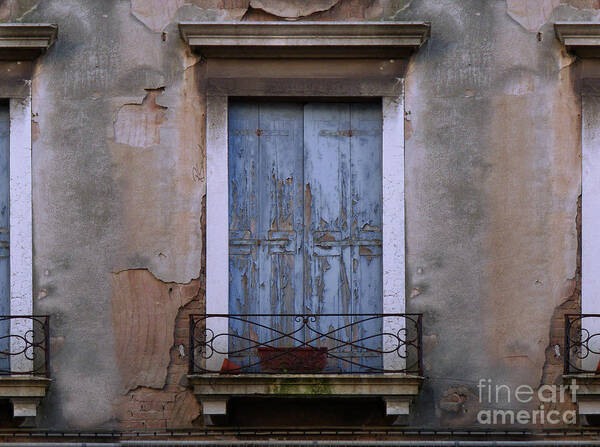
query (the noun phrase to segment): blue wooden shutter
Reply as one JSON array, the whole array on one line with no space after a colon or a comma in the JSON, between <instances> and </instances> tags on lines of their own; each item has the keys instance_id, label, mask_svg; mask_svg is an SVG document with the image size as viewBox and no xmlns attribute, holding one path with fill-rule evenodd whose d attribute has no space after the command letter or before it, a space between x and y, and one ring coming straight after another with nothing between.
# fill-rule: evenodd
<instances>
[{"instance_id":1,"label":"blue wooden shutter","mask_svg":"<svg viewBox=\"0 0 600 447\"><path fill-rule=\"evenodd\" d=\"M302 234L303 217L302 186L302 108L299 104L277 103L243 103L231 102L229 116L229 181L230 279L229 308L231 314L276 314L301 312L303 291ZM241 338L231 337L230 349L242 350L252 344L244 339L264 342L279 337L277 333L257 325L234 321L230 326ZM253 318L253 322L285 332L292 331L293 319L266 317L261 319ZM290 345L290 339L273 344ZM251 362L256 359L249 358L240 362Z\"/></svg>"},{"instance_id":2,"label":"blue wooden shutter","mask_svg":"<svg viewBox=\"0 0 600 447\"><path fill-rule=\"evenodd\" d=\"M346 314L341 316L319 318L319 331L333 336L327 343L329 348L341 347L336 355L341 358L337 366L344 370L361 371L364 367L375 368L381 367L381 356L364 348L380 350L382 320L378 318L350 317L349 313L382 313L382 261L381 256L382 192L381 141L381 107L376 104L339 104L313 103L305 106L304 162L306 198L305 235L310 273L306 280L310 283L310 293L306 294L306 306L310 312L320 314ZM359 319L362 323L354 325Z\"/></svg>"},{"instance_id":3,"label":"blue wooden shutter","mask_svg":"<svg viewBox=\"0 0 600 447\"><path fill-rule=\"evenodd\" d=\"M342 360L330 362L329 367L357 371L381 366L381 356L368 350L381 350L381 319L377 318L352 326L357 320L347 314L362 313L382 313L381 227L382 223L381 106L377 104L321 103L302 104L292 103L231 102L229 112L229 189L230 273L229 306L231 314L282 314L286 313L337 314L341 315L317 318L317 330L332 337L317 337L316 345L335 349ZM230 351L242 351L257 341L266 343L284 333L292 332L296 322L289 318L266 317L253 319L251 323L235 321L230 324L231 331L239 336L230 337ZM253 349L238 355L238 362L245 364L256 362ZM282 338L270 346L295 344L290 338ZM295 335L309 342L316 332Z\"/></svg>"}]
</instances>

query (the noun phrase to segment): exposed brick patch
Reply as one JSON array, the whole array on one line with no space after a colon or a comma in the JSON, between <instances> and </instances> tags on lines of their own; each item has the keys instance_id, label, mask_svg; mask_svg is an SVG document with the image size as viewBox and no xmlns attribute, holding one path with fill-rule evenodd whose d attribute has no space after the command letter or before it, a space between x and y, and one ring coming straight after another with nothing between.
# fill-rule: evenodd
<instances>
[{"instance_id":1,"label":"exposed brick patch","mask_svg":"<svg viewBox=\"0 0 600 447\"><path fill-rule=\"evenodd\" d=\"M174 342L169 351L170 361L164 386L160 389L144 387L139 387L124 395L118 405L117 409L122 430L137 430L194 427L200 424L201 407L187 383L188 364L189 324L190 314L205 312L205 272L203 268L200 273L199 288L196 296L180 308L175 319L174 328ZM206 201L204 196L202 200L202 209L201 228L206 228ZM202 266L206 265L206 249L203 243L202 256Z\"/></svg>"},{"instance_id":2,"label":"exposed brick patch","mask_svg":"<svg viewBox=\"0 0 600 447\"><path fill-rule=\"evenodd\" d=\"M187 386L186 379L188 364L188 328L189 314L203 312L204 306L203 294L180 309L176 319L175 343L170 352L171 361L168 370L166 384L163 389L156 389L144 387L137 388L124 396L119 406L119 418L123 430L177 428L195 426L194 422L199 416L201 412L200 407L194 395ZM181 355L180 345L183 347L184 356Z\"/></svg>"}]
</instances>

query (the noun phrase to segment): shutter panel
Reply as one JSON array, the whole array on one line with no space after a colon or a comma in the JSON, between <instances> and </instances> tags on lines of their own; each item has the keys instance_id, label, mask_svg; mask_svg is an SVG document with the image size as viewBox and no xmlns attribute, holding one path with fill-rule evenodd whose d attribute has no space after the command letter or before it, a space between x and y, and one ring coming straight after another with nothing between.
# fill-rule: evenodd
<instances>
[{"instance_id":1,"label":"shutter panel","mask_svg":"<svg viewBox=\"0 0 600 447\"><path fill-rule=\"evenodd\" d=\"M231 102L229 113L229 187L230 273L229 306L231 314L277 314L310 313L318 316L312 325L319 333L329 333L329 338L319 338L316 332L293 334L298 339L336 350L328 368L357 371L382 367L381 355L368 350L381 350L381 338L382 318L373 318L356 325L349 313L382 313L382 223L381 108L378 104L322 103L299 104L287 103L253 103ZM230 337L230 351L241 351L259 341L274 346L291 346L293 339L285 338L269 343L283 333L291 333L297 323L294 319L275 317L252 318L262 326L236 321L230 323L232 332L239 337ZM258 363L254 350L239 354L236 361L243 365Z\"/></svg>"},{"instance_id":2,"label":"shutter panel","mask_svg":"<svg viewBox=\"0 0 600 447\"><path fill-rule=\"evenodd\" d=\"M307 262L311 270L307 281L311 286L306 296L306 305L310 312L321 314L382 313L381 214L382 183L381 174L381 108L373 104L339 104L313 103L305 106L305 187L308 195L305 219L305 236L307 244ZM381 356L365 349L381 349L381 337L370 337L381 332L381 319L358 317L363 323L351 326L356 320L349 316L319 317L319 331L333 335L327 344L330 349L342 345L336 356L345 359L329 366L358 372L366 367L381 367ZM350 341L352 345L342 346ZM330 332L338 328L345 329Z\"/></svg>"},{"instance_id":3,"label":"shutter panel","mask_svg":"<svg viewBox=\"0 0 600 447\"><path fill-rule=\"evenodd\" d=\"M303 280L302 243L303 213L302 178L302 147L303 143L302 108L300 104L278 103L260 103L259 108L259 144L260 170L259 174L260 228L261 245L260 250L260 272L259 289L260 313L271 314L302 313ZM262 322L270 328L286 333L292 332L296 323L293 318L271 317ZM279 346L289 346L293 344L291 339L283 338L272 345ZM266 340L280 338L280 333L266 330Z\"/></svg>"},{"instance_id":4,"label":"shutter panel","mask_svg":"<svg viewBox=\"0 0 600 447\"><path fill-rule=\"evenodd\" d=\"M229 306L231 314L246 314L251 313L274 314L302 312L302 283L302 227L303 223L302 180L302 108L299 104L276 103L234 103L230 105L229 119L230 243L230 281ZM278 331L291 332L294 320L274 317L252 318L263 326L234 322L230 325L241 337L237 342L234 336L230 341L230 346L235 351L252 345L243 338L263 342L280 336L266 328L273 328ZM290 340L282 339L278 344L290 346ZM247 362L255 362L256 358L247 358ZM245 352L252 357L255 352Z\"/></svg>"},{"instance_id":5,"label":"shutter panel","mask_svg":"<svg viewBox=\"0 0 600 447\"><path fill-rule=\"evenodd\" d=\"M259 230L258 195L258 137L256 133L258 126L258 105L249 103L232 103L229 108L228 135L229 216L229 314L258 313L260 309L258 305L258 280L259 276L258 249ZM248 339L256 339L259 335L252 332L252 326L240 321L230 319L230 332L235 335L229 337L229 351L243 353L250 345ZM251 359L245 358L236 359L234 355L233 361L246 366Z\"/></svg>"},{"instance_id":6,"label":"shutter panel","mask_svg":"<svg viewBox=\"0 0 600 447\"><path fill-rule=\"evenodd\" d=\"M350 124L349 104L314 103L305 105L304 177L306 194L305 232L307 267L306 283L308 290L305 301L307 312L317 314L346 314L352 312L351 288L351 249L349 245L350 227L350 140L347 134ZM338 348L341 340L346 341L351 339L350 326L347 330L330 332L351 323L350 317L336 316L324 317L319 315L316 322L320 333L329 333L330 338L319 340L319 346L327 346L330 350ZM329 367L346 369L342 361L330 360ZM347 346L335 355L347 358L349 350Z\"/></svg>"},{"instance_id":7,"label":"shutter panel","mask_svg":"<svg viewBox=\"0 0 600 447\"><path fill-rule=\"evenodd\" d=\"M382 124L381 108L378 104L364 103L351 104L351 121L352 135L350 139L351 151L351 211L351 238L353 242L352 253L353 304L353 311L358 314L379 313L383 312L382 263ZM383 329L383 319L358 317L361 322L356 325L355 337L359 340L357 344L368 349L362 350L361 357L355 358L356 363L373 368L383 368L382 356L378 353L368 352L369 349L382 350L382 337L369 338L376 334L381 334ZM359 371L365 368L354 367Z\"/></svg>"}]
</instances>

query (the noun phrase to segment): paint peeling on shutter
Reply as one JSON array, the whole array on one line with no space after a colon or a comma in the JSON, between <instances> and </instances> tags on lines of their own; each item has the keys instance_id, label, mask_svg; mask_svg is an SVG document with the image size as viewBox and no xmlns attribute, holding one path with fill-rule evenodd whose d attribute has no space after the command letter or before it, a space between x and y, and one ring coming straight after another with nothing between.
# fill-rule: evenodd
<instances>
[{"instance_id":1,"label":"paint peeling on shutter","mask_svg":"<svg viewBox=\"0 0 600 447\"><path fill-rule=\"evenodd\" d=\"M329 314L380 313L382 309L381 216L382 189L381 156L381 106L376 104L322 103L269 103L231 102L229 114L229 187L230 275L229 309L232 314L271 314L294 313ZM354 363L353 370L360 371L360 366L381 367L381 356L371 357L367 348L381 349L380 338L369 338L369 334L381 333L381 319L374 320L330 334L339 340L320 341L318 345L338 350L336 354ZM241 338L231 337L229 350L242 350L249 345L245 339L265 341L274 338L274 332L234 322L231 327ZM350 316L318 317L318 330L325 333L353 322ZM293 330L294 319L263 318L262 324L285 333ZM348 363L334 360L327 367L349 369ZM242 365L256 358L236 359ZM338 347L351 340L356 346ZM280 344L290 346L290 340L283 340ZM300 340L304 334L295 334Z\"/></svg>"}]
</instances>

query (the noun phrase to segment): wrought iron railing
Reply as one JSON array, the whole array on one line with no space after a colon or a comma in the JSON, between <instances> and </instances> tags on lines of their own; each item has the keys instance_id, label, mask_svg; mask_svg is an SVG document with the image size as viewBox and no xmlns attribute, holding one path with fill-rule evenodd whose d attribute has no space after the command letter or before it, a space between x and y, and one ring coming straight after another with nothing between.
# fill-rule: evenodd
<instances>
[{"instance_id":1,"label":"wrought iron railing","mask_svg":"<svg viewBox=\"0 0 600 447\"><path fill-rule=\"evenodd\" d=\"M0 375L24 375L49 376L49 316L17 315L19 316L0 316Z\"/></svg>"},{"instance_id":2,"label":"wrought iron railing","mask_svg":"<svg viewBox=\"0 0 600 447\"><path fill-rule=\"evenodd\" d=\"M600 374L600 314L565 314L564 353L564 370L565 374L576 374L580 373L591 374Z\"/></svg>"},{"instance_id":3,"label":"wrought iron railing","mask_svg":"<svg viewBox=\"0 0 600 447\"><path fill-rule=\"evenodd\" d=\"M422 334L422 314L393 314L252 314L242 315L220 314L190 315L189 364L189 374L227 373L232 374L295 374L300 373L323 374L354 374L399 373L422 375L423 369Z\"/></svg>"}]
</instances>

